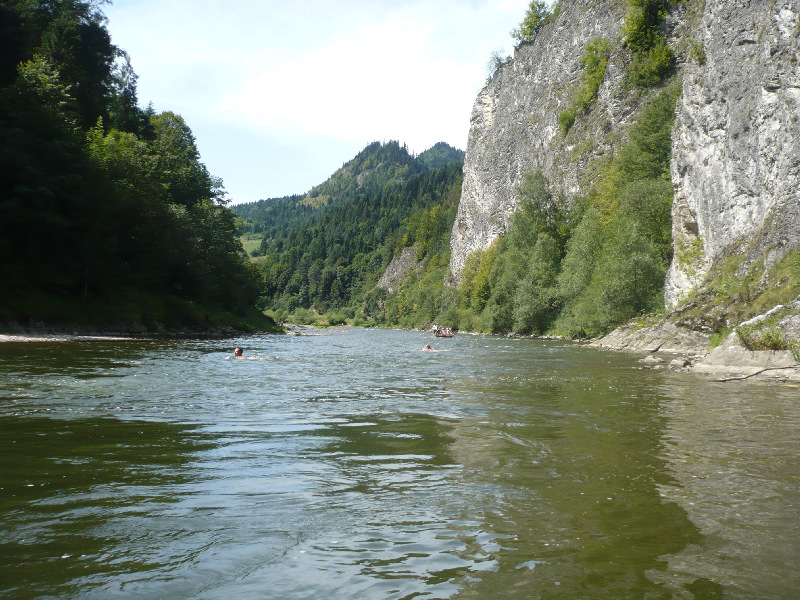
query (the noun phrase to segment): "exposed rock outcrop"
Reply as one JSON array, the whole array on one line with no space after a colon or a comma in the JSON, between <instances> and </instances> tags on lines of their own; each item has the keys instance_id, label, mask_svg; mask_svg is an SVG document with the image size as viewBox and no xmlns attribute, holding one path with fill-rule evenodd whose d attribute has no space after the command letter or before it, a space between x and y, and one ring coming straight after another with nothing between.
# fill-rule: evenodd
<instances>
[{"instance_id":1,"label":"exposed rock outcrop","mask_svg":"<svg viewBox=\"0 0 800 600\"><path fill-rule=\"evenodd\" d=\"M757 377L764 379L774 379L792 381L800 381L800 365L791 351L751 351L744 347L738 335L734 333L727 337L723 342L707 355L690 365L690 371L728 380L739 380Z\"/></svg>"},{"instance_id":2,"label":"exposed rock outcrop","mask_svg":"<svg viewBox=\"0 0 800 600\"><path fill-rule=\"evenodd\" d=\"M408 273L413 269L420 269L423 265L417 262L417 246L403 248L400 254L395 255L378 282L378 286L386 288L391 293L396 289Z\"/></svg>"},{"instance_id":3,"label":"exposed rock outcrop","mask_svg":"<svg viewBox=\"0 0 800 600\"><path fill-rule=\"evenodd\" d=\"M800 342L800 318L795 312L800 309L800 301L794 306L780 306L741 324L720 343L712 349L709 335L682 327L666 321L647 326L632 324L619 328L608 335L591 343L591 346L649 354L639 362L651 368L661 368L666 361L657 354L676 355L680 358L669 361L670 368L711 376L717 379L729 381L755 378L763 380L800 381L800 353L787 350L754 350L747 347L743 341L743 335L752 344L762 346L766 332L779 331L788 343Z\"/></svg>"},{"instance_id":4,"label":"exposed rock outcrop","mask_svg":"<svg viewBox=\"0 0 800 600\"><path fill-rule=\"evenodd\" d=\"M673 138L672 180L676 188L672 222L676 256L666 281L666 303L671 306L702 281L712 264L738 245L747 243L751 261L766 258L767 266L800 244L800 131L799 0L742 3L731 0L708 0L699 20L692 11L678 8L668 21L670 44L687 57L680 65L683 86ZM486 248L507 229L516 206L515 190L529 170L539 168L569 198L586 192L595 172L586 166L614 151L623 140L627 126L638 105L636 95L622 87L626 56L616 44L594 107L564 138L559 129L558 116L568 105L582 74L580 59L588 42L597 37L618 41L627 3L592 0L562 0L560 16L541 30L534 43L521 46L510 63L500 68L477 98L472 112L461 199L451 238L451 271L457 280L469 252Z\"/></svg>"},{"instance_id":5,"label":"exposed rock outcrop","mask_svg":"<svg viewBox=\"0 0 800 600\"><path fill-rule=\"evenodd\" d=\"M667 321L659 324L644 327L633 324L618 328L617 330L595 342L595 346L618 350L626 350L650 354L660 352L688 355L704 355L710 350L709 335L679 327Z\"/></svg>"},{"instance_id":6,"label":"exposed rock outcrop","mask_svg":"<svg viewBox=\"0 0 800 600\"><path fill-rule=\"evenodd\" d=\"M478 96L472 111L461 198L451 237L451 270L457 281L468 254L476 249L486 249L496 237L507 230L511 216L517 207L515 191L527 172L539 168L569 198L584 193L592 181L585 167L593 161L612 152L619 143L631 116L637 106L636 95L623 90L624 58L620 50L613 51L591 116L581 117L565 138L560 130L557 116L569 106L583 70L580 60L588 43L595 38L617 39L626 10L625 3L591 0L562 1L560 15L540 31L534 42L518 48L512 61L499 69Z\"/></svg>"},{"instance_id":7,"label":"exposed rock outcrop","mask_svg":"<svg viewBox=\"0 0 800 600\"><path fill-rule=\"evenodd\" d=\"M673 234L676 258L665 282L667 306L673 306L690 290L702 281L711 266L735 248L748 253L748 262L764 259L764 267L783 257L788 250L800 247L800 37L800 0L769 2L735 2L731 0L707 0L701 21L692 35L699 59L682 65L683 92L679 101L673 135L672 176L676 191L673 207Z\"/></svg>"},{"instance_id":8,"label":"exposed rock outcrop","mask_svg":"<svg viewBox=\"0 0 800 600\"><path fill-rule=\"evenodd\" d=\"M770 318L759 334L783 339L785 347L800 347L800 340L792 333L800 322L800 305L788 306L800 290L797 251L800 247L800 0L749 2L734 0L693 0L674 4L663 31L675 51L682 85L672 137L673 226L674 258L665 283L667 307L674 308L695 288L699 297L660 324L645 328L625 327L599 341L599 345L648 353L657 351L708 356L707 370L720 361L777 361L791 371L792 352L774 355L726 345L710 353L709 337L784 302L788 307L776 318ZM534 42L517 49L513 61L501 68L479 94L472 113L461 200L451 236L451 270L457 283L468 253L487 247L508 228L516 205L515 193L526 172L538 168L568 200L589 190L602 159L620 147L643 99L623 86L627 57L620 43L620 33L628 3L611 0L561 0L559 16L540 31ZM565 137L558 127L558 115L567 108L582 74L581 56L588 42L597 37L615 41L603 82L590 113L581 115ZM733 256L735 272L725 271L728 281L746 278L752 281L744 291L727 293L711 286L710 277ZM782 290L782 294L761 294L766 290ZM758 308L751 306L751 298L759 298Z\"/></svg>"}]
</instances>

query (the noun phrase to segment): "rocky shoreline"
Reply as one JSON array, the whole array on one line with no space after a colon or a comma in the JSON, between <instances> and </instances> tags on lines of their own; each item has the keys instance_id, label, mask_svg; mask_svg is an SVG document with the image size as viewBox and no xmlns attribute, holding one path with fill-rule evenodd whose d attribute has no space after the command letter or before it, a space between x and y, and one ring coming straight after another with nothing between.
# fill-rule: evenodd
<instances>
[{"instance_id":1,"label":"rocky shoreline","mask_svg":"<svg viewBox=\"0 0 800 600\"><path fill-rule=\"evenodd\" d=\"M625 326L598 340L590 342L591 346L615 350L641 353L647 355L639 362L651 369L669 369L708 376L718 381L758 380L779 383L800 383L800 365L791 351L751 351L744 346L736 332L730 334L713 349L708 335L680 327L672 323L665 322L647 327Z\"/></svg>"}]
</instances>

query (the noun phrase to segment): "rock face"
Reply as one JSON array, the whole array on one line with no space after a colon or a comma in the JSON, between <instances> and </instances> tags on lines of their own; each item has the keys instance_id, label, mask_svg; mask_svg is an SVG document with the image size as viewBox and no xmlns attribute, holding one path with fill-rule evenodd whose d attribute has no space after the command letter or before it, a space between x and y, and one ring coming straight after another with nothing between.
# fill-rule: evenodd
<instances>
[{"instance_id":1,"label":"rock face","mask_svg":"<svg viewBox=\"0 0 800 600\"><path fill-rule=\"evenodd\" d=\"M666 305L673 306L692 288L702 283L711 266L735 252L747 254L747 265L763 260L766 267L800 245L800 186L800 0L695 0L676 4L666 26L669 42L676 52L683 85L673 132L672 178L675 190L673 209L674 260L666 281ZM626 55L615 42L596 103L589 114L581 115L566 137L559 131L558 115L567 108L583 73L580 59L587 43L596 37L618 42L628 2L617 0L562 0L560 15L540 31L534 43L518 48L513 61L501 68L479 94L472 112L461 199L451 238L451 268L456 284L469 252L485 248L508 227L517 204L514 191L528 171L538 168L569 199L586 192L593 180L593 162L613 152L624 140L626 129L641 101L622 86Z\"/></svg>"},{"instance_id":2,"label":"rock face","mask_svg":"<svg viewBox=\"0 0 800 600\"><path fill-rule=\"evenodd\" d=\"M712 265L734 249L747 252L749 262L763 258L767 266L800 244L800 23L800 0L749 2L729 0L707 0L701 21L692 34L699 55L705 58L682 65L683 92L678 104L673 139L672 177L676 192L673 207L673 234L676 258L666 280L666 301L672 307L693 287L700 283Z\"/></svg>"},{"instance_id":3,"label":"rock face","mask_svg":"<svg viewBox=\"0 0 800 600\"><path fill-rule=\"evenodd\" d=\"M418 269L422 267L421 263L417 263L417 248L416 245L412 247L403 248L400 254L396 255L389 264L378 282L378 286L386 288L391 294L400 284L405 276L413 269Z\"/></svg>"},{"instance_id":4,"label":"rock face","mask_svg":"<svg viewBox=\"0 0 800 600\"><path fill-rule=\"evenodd\" d=\"M698 332L691 331L668 322L664 322L653 326L639 328L633 325L621 327L604 337L592 343L594 346L618 350L646 353L660 352L691 355L699 355L706 354L710 349L709 336Z\"/></svg>"},{"instance_id":5,"label":"rock face","mask_svg":"<svg viewBox=\"0 0 800 600\"><path fill-rule=\"evenodd\" d=\"M786 381L800 381L800 369L794 355L789 351L767 351L753 352L744 348L736 334L731 334L724 342L690 367L691 372L729 379L745 379L757 376L761 379L774 379Z\"/></svg>"},{"instance_id":6,"label":"rock face","mask_svg":"<svg viewBox=\"0 0 800 600\"><path fill-rule=\"evenodd\" d=\"M451 271L457 281L468 254L476 249L486 249L497 236L507 230L511 216L517 206L515 190L527 172L539 168L569 198L586 191L590 182L584 169L590 162L611 152L618 142L637 103L625 101L628 94L622 91L622 53L613 50L592 116L581 115L566 138L559 129L558 115L569 107L574 91L579 84L583 68L579 61L588 42L596 38L616 39L626 11L625 3L599 0L563 0L560 15L539 32L534 43L521 46L515 53L514 60L499 69L478 96L472 111L461 198L451 237Z\"/></svg>"}]
</instances>

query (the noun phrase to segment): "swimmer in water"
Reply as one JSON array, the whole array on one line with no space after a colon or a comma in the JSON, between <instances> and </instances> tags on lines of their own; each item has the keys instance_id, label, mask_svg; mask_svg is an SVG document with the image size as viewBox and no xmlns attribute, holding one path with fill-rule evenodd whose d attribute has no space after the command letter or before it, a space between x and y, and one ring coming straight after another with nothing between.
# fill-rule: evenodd
<instances>
[{"instance_id":1,"label":"swimmer in water","mask_svg":"<svg viewBox=\"0 0 800 600\"><path fill-rule=\"evenodd\" d=\"M244 359L243 353L243 349L238 347L234 349L234 358L240 359Z\"/></svg>"},{"instance_id":2,"label":"swimmer in water","mask_svg":"<svg viewBox=\"0 0 800 600\"><path fill-rule=\"evenodd\" d=\"M431 344L426 344L424 348L423 347L423 351L436 351L429 345Z\"/></svg>"}]
</instances>

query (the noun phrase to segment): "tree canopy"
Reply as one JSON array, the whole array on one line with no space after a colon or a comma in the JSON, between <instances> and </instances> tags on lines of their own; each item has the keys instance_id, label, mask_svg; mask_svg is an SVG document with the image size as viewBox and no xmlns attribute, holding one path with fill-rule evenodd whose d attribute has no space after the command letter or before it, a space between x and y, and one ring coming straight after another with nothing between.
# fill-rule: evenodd
<instances>
[{"instance_id":1,"label":"tree canopy","mask_svg":"<svg viewBox=\"0 0 800 600\"><path fill-rule=\"evenodd\" d=\"M126 53L112 44L99 2L17 0L0 5L1 54L0 59L0 199L0 278L4 283L0 296L0 322L15 321L78 322L117 326L132 322L151 328L215 325L250 320L266 325L253 310L263 284L261 275L243 258L232 213L224 206L226 200L221 181L210 174L201 160L190 128L178 114L138 107L135 76Z\"/></svg>"},{"instance_id":2,"label":"tree canopy","mask_svg":"<svg viewBox=\"0 0 800 600\"><path fill-rule=\"evenodd\" d=\"M521 24L511 32L512 37L520 44L529 43L533 42L540 29L547 23L551 15L551 11L543 0L531 0L525 16Z\"/></svg>"}]
</instances>

